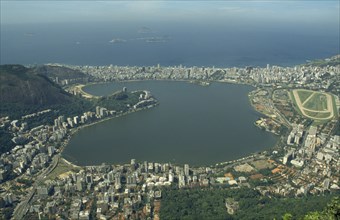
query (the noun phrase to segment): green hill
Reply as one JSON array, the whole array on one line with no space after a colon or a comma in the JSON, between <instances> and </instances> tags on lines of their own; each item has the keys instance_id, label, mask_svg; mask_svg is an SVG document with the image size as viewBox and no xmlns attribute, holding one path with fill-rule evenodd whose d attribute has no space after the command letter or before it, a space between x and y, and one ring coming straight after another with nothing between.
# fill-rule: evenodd
<instances>
[{"instance_id":1,"label":"green hill","mask_svg":"<svg viewBox=\"0 0 340 220\"><path fill-rule=\"evenodd\" d=\"M336 66L340 65L340 54L338 55L336 55L329 58L316 60L311 61L306 64L304 64L302 65L311 66L321 67L330 66Z\"/></svg>"},{"instance_id":2,"label":"green hill","mask_svg":"<svg viewBox=\"0 0 340 220\"><path fill-rule=\"evenodd\" d=\"M26 122L29 129L41 125L53 124L55 118L61 115L68 117L79 116L88 111L95 111L97 105L117 112L126 112L133 106L138 103L141 92L124 92L120 91L108 96L101 97L97 99L86 99L82 97L73 95L65 91L57 84L52 81L55 76L64 80L68 77L68 79L84 79L83 74L71 71L62 67L54 67L50 70L49 67L33 68L27 68L21 65L0 65L0 117L9 116L11 120L19 120L19 124ZM11 141L13 136L6 127L0 127L0 154L9 151L14 145ZM52 110L32 117L21 118L22 116L38 112L47 109Z\"/></svg>"},{"instance_id":3,"label":"green hill","mask_svg":"<svg viewBox=\"0 0 340 220\"><path fill-rule=\"evenodd\" d=\"M74 70L64 66L58 65L40 65L42 66L37 66L33 68L34 72L35 72L40 75L43 75L47 77L60 85L68 85L76 83L86 83L92 80L91 77L78 70Z\"/></svg>"},{"instance_id":4,"label":"green hill","mask_svg":"<svg viewBox=\"0 0 340 220\"><path fill-rule=\"evenodd\" d=\"M66 92L44 75L38 74L32 69L19 65L0 65L0 100L1 104L0 111L0 116L14 116L26 114L39 110L48 108L54 105L62 105L72 103L73 99L72 95Z\"/></svg>"}]
</instances>

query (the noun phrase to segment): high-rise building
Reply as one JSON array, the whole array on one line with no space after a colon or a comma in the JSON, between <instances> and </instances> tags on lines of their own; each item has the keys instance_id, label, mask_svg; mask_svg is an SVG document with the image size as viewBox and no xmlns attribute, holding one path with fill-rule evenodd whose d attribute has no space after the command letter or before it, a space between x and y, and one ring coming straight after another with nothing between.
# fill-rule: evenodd
<instances>
[{"instance_id":1,"label":"high-rise building","mask_svg":"<svg viewBox=\"0 0 340 220\"><path fill-rule=\"evenodd\" d=\"M77 125L79 122L79 118L80 117L76 116L72 119L74 120L74 124Z\"/></svg>"},{"instance_id":2,"label":"high-rise building","mask_svg":"<svg viewBox=\"0 0 340 220\"><path fill-rule=\"evenodd\" d=\"M115 175L113 171L110 171L108 174L108 179L110 182L114 182L115 180Z\"/></svg>"},{"instance_id":3,"label":"high-rise building","mask_svg":"<svg viewBox=\"0 0 340 220\"><path fill-rule=\"evenodd\" d=\"M87 175L86 178L86 183L93 183L93 179L92 175Z\"/></svg>"},{"instance_id":4,"label":"high-rise building","mask_svg":"<svg viewBox=\"0 0 340 220\"><path fill-rule=\"evenodd\" d=\"M105 108L100 108L100 115L99 113L100 117L108 116L107 115L107 109Z\"/></svg>"},{"instance_id":5,"label":"high-rise building","mask_svg":"<svg viewBox=\"0 0 340 220\"><path fill-rule=\"evenodd\" d=\"M168 179L170 183L171 181L171 184L174 180L174 174L171 172L169 172Z\"/></svg>"},{"instance_id":6,"label":"high-rise building","mask_svg":"<svg viewBox=\"0 0 340 220\"><path fill-rule=\"evenodd\" d=\"M59 116L58 119L61 121L59 122L64 122L65 121L65 117L62 115L63 116Z\"/></svg>"},{"instance_id":7,"label":"high-rise building","mask_svg":"<svg viewBox=\"0 0 340 220\"><path fill-rule=\"evenodd\" d=\"M100 114L100 107L98 106L96 106L96 115L99 116Z\"/></svg>"},{"instance_id":8,"label":"high-rise building","mask_svg":"<svg viewBox=\"0 0 340 220\"><path fill-rule=\"evenodd\" d=\"M130 166L132 170L135 170L137 166L136 161L135 159L131 159L131 161Z\"/></svg>"},{"instance_id":9,"label":"high-rise building","mask_svg":"<svg viewBox=\"0 0 340 220\"><path fill-rule=\"evenodd\" d=\"M61 124L59 120L57 119L55 119L54 122L54 126L56 127L60 127Z\"/></svg>"},{"instance_id":10,"label":"high-rise building","mask_svg":"<svg viewBox=\"0 0 340 220\"><path fill-rule=\"evenodd\" d=\"M144 167L146 174L148 171L148 162L146 161L144 161Z\"/></svg>"},{"instance_id":11,"label":"high-rise building","mask_svg":"<svg viewBox=\"0 0 340 220\"><path fill-rule=\"evenodd\" d=\"M137 181L136 182L136 177L134 175L130 175L126 177L128 178L126 179L128 187L129 186L135 186Z\"/></svg>"},{"instance_id":12,"label":"high-rise building","mask_svg":"<svg viewBox=\"0 0 340 220\"><path fill-rule=\"evenodd\" d=\"M71 128L72 126L73 128L73 120L71 118L67 118L67 121Z\"/></svg>"},{"instance_id":13,"label":"high-rise building","mask_svg":"<svg viewBox=\"0 0 340 220\"><path fill-rule=\"evenodd\" d=\"M185 176L183 175L179 175L179 188L181 188L185 186L186 185L185 182Z\"/></svg>"},{"instance_id":14,"label":"high-rise building","mask_svg":"<svg viewBox=\"0 0 340 220\"><path fill-rule=\"evenodd\" d=\"M184 172L185 176L189 176L190 168L189 170L189 166L190 165L186 164L184 166Z\"/></svg>"},{"instance_id":15,"label":"high-rise building","mask_svg":"<svg viewBox=\"0 0 340 220\"><path fill-rule=\"evenodd\" d=\"M51 156L53 155L55 151L55 147L53 146L48 146L48 155Z\"/></svg>"},{"instance_id":16,"label":"high-rise building","mask_svg":"<svg viewBox=\"0 0 340 220\"><path fill-rule=\"evenodd\" d=\"M121 183L121 174L120 173L116 173L115 178L115 183L116 185L120 185Z\"/></svg>"}]
</instances>

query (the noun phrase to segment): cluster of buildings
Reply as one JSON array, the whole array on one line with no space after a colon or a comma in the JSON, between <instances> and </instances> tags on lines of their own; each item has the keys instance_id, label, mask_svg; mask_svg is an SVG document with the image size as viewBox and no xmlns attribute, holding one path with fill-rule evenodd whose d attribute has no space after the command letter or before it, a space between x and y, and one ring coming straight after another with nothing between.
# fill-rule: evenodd
<instances>
[{"instance_id":1,"label":"cluster of buildings","mask_svg":"<svg viewBox=\"0 0 340 220\"><path fill-rule=\"evenodd\" d=\"M328 89L332 82L331 80L323 80L326 78L335 77L339 72L339 67L334 66L326 67L303 66L287 67L271 66L267 65L267 68L253 68L249 75L256 83L264 85L270 85L274 84L279 85L287 85L291 84L300 85L312 84L313 89Z\"/></svg>"},{"instance_id":2,"label":"cluster of buildings","mask_svg":"<svg viewBox=\"0 0 340 220\"><path fill-rule=\"evenodd\" d=\"M294 143L294 146L286 147L287 152L282 159L282 163L295 169L294 172L286 173L287 180L284 188L281 188L275 192L281 191L285 194L305 195L309 193L318 194L331 190L335 191L340 190L340 172L339 174L340 166L340 136L334 135L329 136L322 133L318 133L317 127L311 125L307 130L303 130L302 126L295 125L293 133L298 133L299 126L301 128L300 132L302 136L303 141Z\"/></svg>"},{"instance_id":3,"label":"cluster of buildings","mask_svg":"<svg viewBox=\"0 0 340 220\"><path fill-rule=\"evenodd\" d=\"M302 137L304 133L304 125L302 124L292 124L292 129L289 135L288 134L287 143L288 145L292 145L294 144L299 145L302 139Z\"/></svg>"},{"instance_id":4,"label":"cluster of buildings","mask_svg":"<svg viewBox=\"0 0 340 220\"><path fill-rule=\"evenodd\" d=\"M305 195L309 193L319 194L325 191L340 190L339 184L340 176L338 170L340 169L339 150L340 136L326 138L318 134L316 127L311 127L306 131L302 132L304 140L295 145L289 145L288 152L278 163L270 158L278 152L256 154L232 162L206 167L190 167L187 163L182 166L169 163L138 162L132 158L131 164L90 166L80 168L74 171L70 170L61 174L56 178L46 180L39 184L25 215L33 218L54 217L77 219L88 219L92 218L103 219L143 219L148 218L159 219L159 208L163 190L171 188L185 188L218 186L231 187L254 187L264 195L273 195L292 196ZM53 150L45 147L37 148L38 142L32 147L26 146L13 149L13 152L19 152L23 149L37 149L33 151L39 159L39 163L43 162L39 155L45 155L47 161L53 154ZM19 198L9 191L0 195L8 203L16 202ZM232 213L238 208L227 202L228 212ZM273 184L253 185L254 179L264 183L271 180ZM263 175L261 170L271 168L271 174ZM46 126L39 130L35 129L35 135L45 131ZM266 167L261 167L260 163L270 164ZM302 166L293 161L303 161ZM298 130L299 125L292 129ZM16 157L20 159L20 155L14 155ZM23 176L29 176L28 172ZM54 130L50 128L50 133Z\"/></svg>"},{"instance_id":5,"label":"cluster of buildings","mask_svg":"<svg viewBox=\"0 0 340 220\"><path fill-rule=\"evenodd\" d=\"M287 67L271 66L268 64L266 68L252 67L239 68L235 67L229 68L201 67L186 67L181 65L177 66L165 67L159 65L146 67L118 66L108 65L110 66L66 66L69 68L80 71L93 78L100 81L142 80L197 80L206 81L215 80L227 82L244 83L272 86L274 85L279 86L295 86L300 87L308 85L309 88L314 89L328 89L332 84L337 76L340 72L340 66L333 66L317 67L310 65L304 65L292 67Z\"/></svg>"},{"instance_id":6,"label":"cluster of buildings","mask_svg":"<svg viewBox=\"0 0 340 220\"><path fill-rule=\"evenodd\" d=\"M106 165L85 167L78 172L70 172L61 176L54 180L47 181L37 189L36 200L32 204L27 215L37 216L39 215L48 217L55 216L73 219L89 219L90 215L97 219L119 219L123 218L127 219L131 218L136 219L151 217L157 219L158 212L157 209L158 202L162 197L162 192L163 188L180 181L183 187L189 184L205 182L210 182L205 177L206 175L201 176L186 165L183 167L177 166L167 163L163 164L157 163L146 162L139 163L132 159L130 164L120 165ZM51 204L52 200L53 206Z\"/></svg>"},{"instance_id":7,"label":"cluster of buildings","mask_svg":"<svg viewBox=\"0 0 340 220\"><path fill-rule=\"evenodd\" d=\"M16 146L8 152L1 155L0 158L0 183L6 184L7 181L17 178L28 179L34 179L42 170L46 170L47 167L51 165L54 155L60 153L70 137L70 134L75 131L73 129L108 117L119 116L116 111L97 106L95 112L84 112L82 115L71 117L60 116L54 119L53 125L42 125L29 129L28 123L20 120L10 120L9 117L4 117L0 119L0 126L4 128L13 135L12 142L14 142ZM157 102L148 91L140 94L143 96L135 106L131 107L129 111L134 111L144 107L149 107L150 104L154 104ZM22 199L24 195L14 196L10 189L12 185L8 185L5 192L0 191L0 198L4 199L6 205L11 205L15 202ZM22 119L33 118L50 111L50 109L24 116ZM142 101L147 101L151 101L145 103Z\"/></svg>"},{"instance_id":8,"label":"cluster of buildings","mask_svg":"<svg viewBox=\"0 0 340 220\"><path fill-rule=\"evenodd\" d=\"M215 177L217 169L209 167L190 167L187 163L182 166L169 163L139 162L133 159L130 164L116 165L85 166L77 171L70 171L60 175L55 179L47 180L37 188L37 192L32 201L26 215L33 218L37 216L52 218L56 217L70 219L88 219L92 218L101 219L159 219L159 208L162 197L162 192L171 188L185 188L219 186L228 186L232 187L249 186L247 177L235 177L231 176Z\"/></svg>"},{"instance_id":9,"label":"cluster of buildings","mask_svg":"<svg viewBox=\"0 0 340 220\"><path fill-rule=\"evenodd\" d=\"M340 191L340 186L340 162L339 158L340 136L335 135L325 139L322 135L318 135L316 127L311 127L303 133L304 140L293 146L290 145L285 149L289 152L277 160L272 160L278 152L256 154L235 161L231 163L218 164L214 166L204 167L191 167L187 164L177 165L169 163L141 162L132 159L130 164L89 166L83 168L76 172L69 172L62 174L56 179L45 181L36 195L36 203L33 202L27 215L37 216L40 212L42 216L71 218L76 219L89 219L94 216L98 219L144 219L148 218L159 219L159 207L162 197L162 191L170 189L212 187L229 187L233 188L246 187L254 188L264 195L269 196L298 196L310 194L321 194L327 191ZM238 205L230 201L226 201L227 212L232 213L237 210ZM53 201L53 211L45 207L51 207L50 201ZM262 171L270 169L270 173L266 174ZM254 180L258 182L254 186Z\"/></svg>"},{"instance_id":10,"label":"cluster of buildings","mask_svg":"<svg viewBox=\"0 0 340 220\"><path fill-rule=\"evenodd\" d=\"M151 79L155 80L160 79L167 80L171 79L172 80L193 79L208 80L211 75L218 69L207 67L191 67L189 68L181 66L183 65L172 67L161 67L160 65L147 67L116 66L111 65L109 66L67 66L70 68L78 70L84 73L102 81L128 80L136 80Z\"/></svg>"},{"instance_id":11,"label":"cluster of buildings","mask_svg":"<svg viewBox=\"0 0 340 220\"><path fill-rule=\"evenodd\" d=\"M36 187L25 214L30 218L98 219L159 219L160 202L164 191L170 188L184 188L218 186L238 188L239 187L253 187L264 195L296 196L310 194L318 194L328 191L338 191L340 184L340 136L330 134L331 129L325 134L319 127L289 122L275 107L272 101L268 97L272 94L263 90L254 95L254 102L260 112L266 111L273 116L269 119L260 119L257 124L277 134L281 124L291 128L288 136L283 142L285 147L281 149L284 153L278 156L278 151L264 152L237 160L206 167L191 167L187 164L179 165L168 163L140 162L132 159L130 164L79 167L75 170L69 170L54 178L43 179ZM312 66L280 67L275 66L263 68L254 67L238 68L192 67L188 68L183 66L167 67L156 66L150 67L123 67L111 66L66 66L73 69L78 70L99 81L134 80L152 79L157 80L196 80L207 81L214 80L239 83L248 83L263 86L304 86L313 89L328 89L334 79L340 72L340 66L316 67ZM17 177L34 180L38 178L41 170L45 170L52 162L54 155L60 153L67 142L71 129L111 116L119 116L116 111L97 106L94 112L85 112L81 115L72 117L58 116L52 125L41 125L29 130L27 123L19 123L19 120L11 120L7 117L0 118L0 126L4 126L15 135L12 141L17 145L11 151L0 156L0 182L5 190L0 191L0 197L8 205L16 205L23 200L30 188L20 193L12 188L11 184L6 184ZM144 91L135 105L131 106L129 111L152 106L156 102L148 91ZM228 199L225 210L231 213L238 209L238 204ZM31 118L48 112L41 112L23 116L22 119ZM335 88L334 92L340 92L339 88Z\"/></svg>"},{"instance_id":12,"label":"cluster of buildings","mask_svg":"<svg viewBox=\"0 0 340 220\"><path fill-rule=\"evenodd\" d=\"M12 140L17 145L10 151L0 156L0 183L15 176L19 176L25 173L28 175L33 175L38 172L43 168L48 166L52 156L57 152L57 145L64 139L67 134L67 130L64 128L55 129L54 126L43 125L33 128L30 130L23 129L24 126L17 127L16 124L10 124L8 128L12 131L15 136Z\"/></svg>"},{"instance_id":13,"label":"cluster of buildings","mask_svg":"<svg viewBox=\"0 0 340 220\"><path fill-rule=\"evenodd\" d=\"M17 145L9 152L0 156L0 182L5 180L14 173L19 176L25 172L29 174L34 173L41 168L47 166L48 162L60 146L60 144L68 133L68 130L74 128L84 125L97 120L112 116L118 116L115 110L108 110L103 107L97 106L95 112L84 112L83 115L71 117L60 116L55 119L53 125L40 125L29 130L26 122L21 123L17 120L10 121L8 117L2 118L1 121L1 126L6 126L7 130L11 131L14 136L12 140ZM156 103L156 100L152 97L150 92L146 90L141 96L140 101L133 106L130 110L135 110L140 108L147 107ZM40 113L34 113L29 116L29 118L40 115ZM46 110L44 112L48 112L51 110Z\"/></svg>"}]
</instances>

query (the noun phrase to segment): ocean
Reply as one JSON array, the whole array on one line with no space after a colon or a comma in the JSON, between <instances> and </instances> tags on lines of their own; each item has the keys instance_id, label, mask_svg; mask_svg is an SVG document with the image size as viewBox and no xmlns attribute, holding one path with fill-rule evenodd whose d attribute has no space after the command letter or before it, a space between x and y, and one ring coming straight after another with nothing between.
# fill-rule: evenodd
<instances>
[{"instance_id":1,"label":"ocean","mask_svg":"<svg viewBox=\"0 0 340 220\"><path fill-rule=\"evenodd\" d=\"M263 68L266 64L284 66L291 66L311 60L330 57L339 53L339 30L331 28L282 24L236 24L232 22L211 23L189 22L178 23L170 22L144 22L89 22L14 24L1 24L1 64L34 64L57 63L76 65L109 65L150 66L159 64L163 66L203 66L230 67L259 66Z\"/></svg>"}]
</instances>

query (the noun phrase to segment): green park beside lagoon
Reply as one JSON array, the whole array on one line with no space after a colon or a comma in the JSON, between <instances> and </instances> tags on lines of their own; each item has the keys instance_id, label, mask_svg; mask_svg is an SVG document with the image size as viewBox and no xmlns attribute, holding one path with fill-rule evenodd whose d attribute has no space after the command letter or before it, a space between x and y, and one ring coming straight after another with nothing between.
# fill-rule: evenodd
<instances>
[{"instance_id":1,"label":"green park beside lagoon","mask_svg":"<svg viewBox=\"0 0 340 220\"><path fill-rule=\"evenodd\" d=\"M20 123L10 123L9 116L3 119L15 136L23 134L21 130L26 129L24 135L34 140L45 141L43 146L36 141L21 147L17 147L3 157L7 163L18 164L11 158L24 158L35 149L40 150L31 165L26 163L27 171L15 169L3 185L11 194L5 195L6 201L14 195L22 197L19 204L15 203L4 210L19 219L26 214L26 219L36 218L39 214L35 209L37 200L43 206L57 208L52 212L65 216L87 216L95 219L97 208L102 208L100 215L119 217L132 210L135 219L145 216L164 219L173 219L179 212L182 219L194 219L199 216L205 219L260 219L265 216L278 219L301 218L306 215L316 216L327 215L327 209L321 211L338 193L338 147L339 140L337 107L339 106L336 67L328 67L321 70L307 67L252 69L247 68L218 70L212 68L195 70L195 75L186 75L188 69L171 67L179 71L175 74L167 72L168 68L151 67L139 77L143 67L54 67L47 67L55 70L75 68L85 72L81 79L66 79L56 78L52 75L49 79L59 83L68 93L52 93L61 97L67 96L70 101L54 111L47 106L37 112L24 116L19 120L23 127L14 127ZM147 106L145 111L137 111L138 103L142 104L149 91L160 100L160 105ZM307 68L316 80L307 85L302 85ZM80 204L78 198L85 198L87 202L77 211L71 208L76 204ZM205 80L205 87L190 83L189 79ZM217 71L221 76L218 83L214 77ZM324 71L330 72L325 79L321 79ZM52 213L44 213L45 217L57 216ZM301 211L308 200L308 209ZM103 201L106 195L110 196L109 201ZM129 200L136 204L128 207ZM253 126L254 120L261 129ZM51 119L49 123L41 118ZM68 160L80 166L73 166ZM67 214L63 212L66 203ZM101 74L109 69L109 74ZM44 151L44 144L48 149Z\"/></svg>"}]
</instances>

